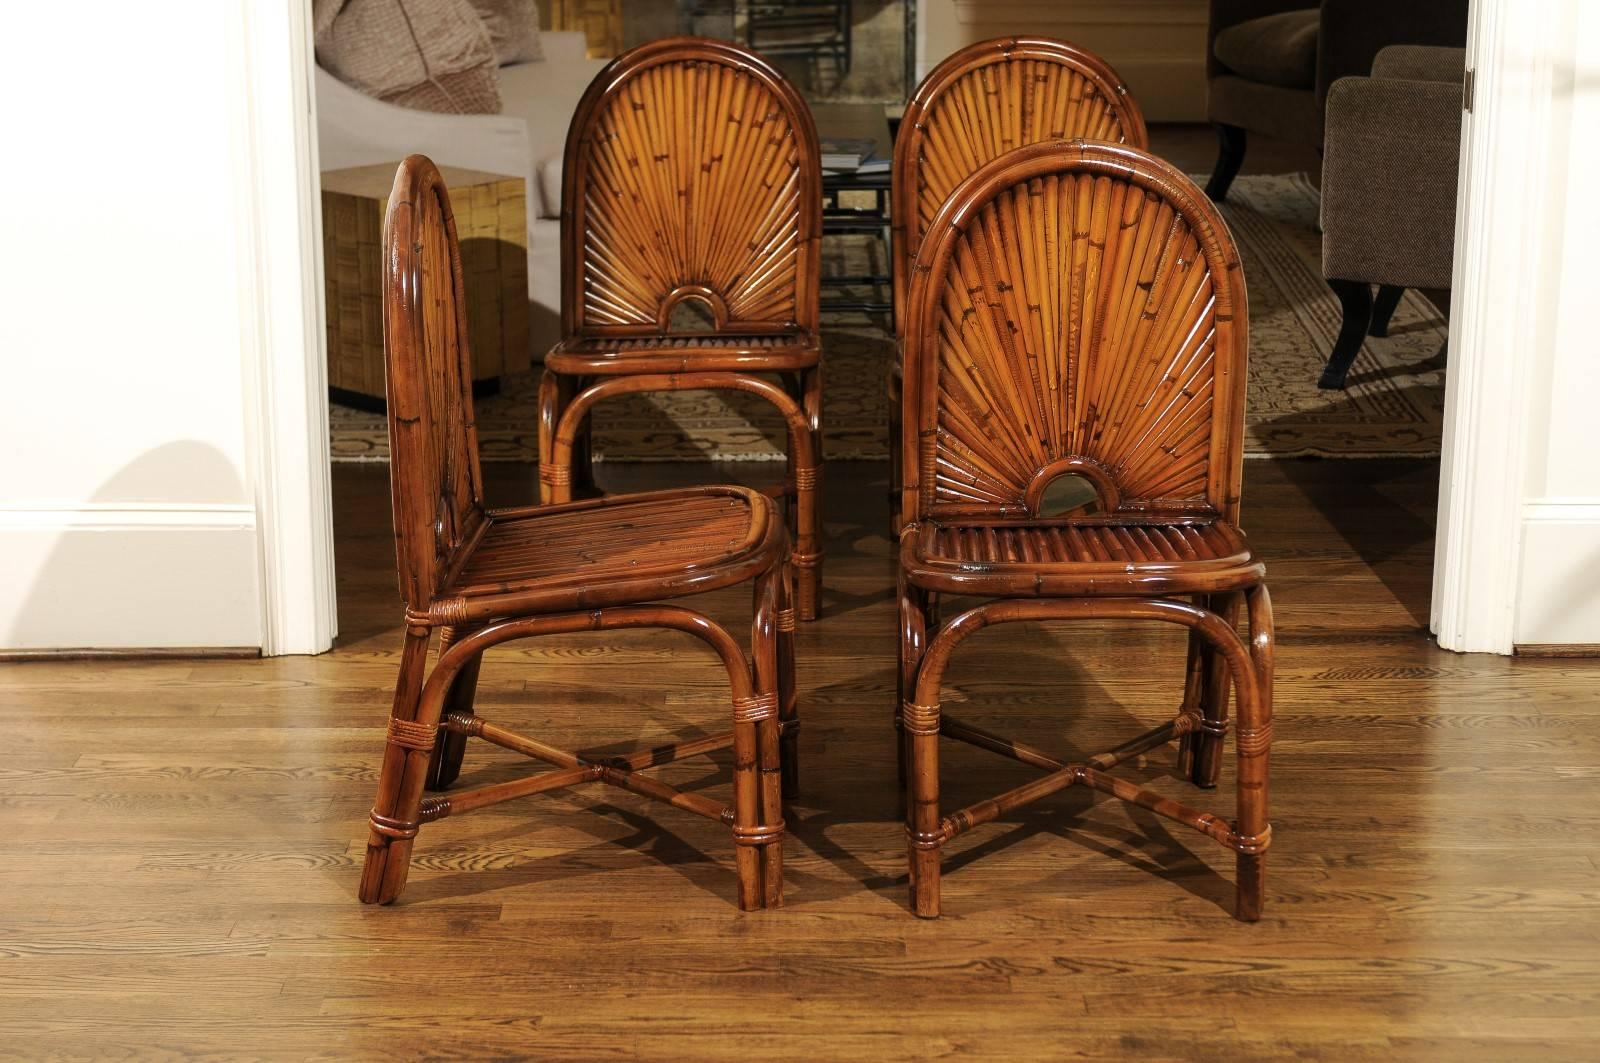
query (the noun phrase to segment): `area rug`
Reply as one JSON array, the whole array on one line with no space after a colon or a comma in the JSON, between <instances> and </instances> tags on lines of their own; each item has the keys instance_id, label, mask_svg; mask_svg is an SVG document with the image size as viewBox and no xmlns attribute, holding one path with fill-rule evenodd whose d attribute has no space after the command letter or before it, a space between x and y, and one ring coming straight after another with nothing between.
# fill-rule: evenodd
<instances>
[{"instance_id":1,"label":"area rug","mask_svg":"<svg viewBox=\"0 0 1600 1063\"><path fill-rule=\"evenodd\" d=\"M1340 307L1321 277L1317 191L1306 174L1239 177L1223 211L1241 249L1250 297L1251 346L1246 456L1358 458L1437 455L1443 415L1445 320L1428 301L1408 291L1394 317L1388 338L1369 339L1351 369L1345 392L1321 392L1315 384L1340 326ZM734 392L678 392L622 398L595 408L593 431L596 457L603 461L782 460L782 423L760 399ZM885 373L894 346L881 319L858 313L824 314L826 459L886 460ZM537 376L536 372L505 377L501 393L476 404L477 422L484 461L537 461ZM387 429L384 417L334 404L330 411L334 461L387 461ZM828 240L823 272L838 275L881 272L880 247L868 239Z\"/></svg>"}]
</instances>

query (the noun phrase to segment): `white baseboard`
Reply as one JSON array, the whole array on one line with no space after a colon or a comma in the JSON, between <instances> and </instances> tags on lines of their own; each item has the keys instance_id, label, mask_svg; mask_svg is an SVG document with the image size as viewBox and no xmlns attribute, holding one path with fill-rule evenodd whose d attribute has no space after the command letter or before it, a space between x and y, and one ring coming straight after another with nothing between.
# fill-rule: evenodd
<instances>
[{"instance_id":1,"label":"white baseboard","mask_svg":"<svg viewBox=\"0 0 1600 1063\"><path fill-rule=\"evenodd\" d=\"M89 504L69 507L0 506L0 612L0 651L71 647L95 649L139 649L169 647L248 647L261 645L256 528L253 509L247 505Z\"/></svg>"},{"instance_id":2,"label":"white baseboard","mask_svg":"<svg viewBox=\"0 0 1600 1063\"><path fill-rule=\"evenodd\" d=\"M1525 502L1522 508L1521 547L1521 574L1515 624L1515 642L1518 647L1600 645L1600 498L1546 498Z\"/></svg>"}]
</instances>

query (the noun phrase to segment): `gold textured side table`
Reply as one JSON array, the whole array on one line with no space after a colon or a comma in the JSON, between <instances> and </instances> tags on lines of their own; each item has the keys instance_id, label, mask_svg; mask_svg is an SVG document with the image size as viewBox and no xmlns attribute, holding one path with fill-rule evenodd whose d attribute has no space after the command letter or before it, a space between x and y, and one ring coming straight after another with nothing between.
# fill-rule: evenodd
<instances>
[{"instance_id":1,"label":"gold textured side table","mask_svg":"<svg viewBox=\"0 0 1600 1063\"><path fill-rule=\"evenodd\" d=\"M330 171L321 174L329 388L334 401L364 409L382 409L384 402L384 359L381 308L382 221L398 162ZM474 392L481 395L496 392L501 375L530 368L525 187L521 178L457 168L439 168L450 189L465 278L469 337L473 355Z\"/></svg>"}]
</instances>

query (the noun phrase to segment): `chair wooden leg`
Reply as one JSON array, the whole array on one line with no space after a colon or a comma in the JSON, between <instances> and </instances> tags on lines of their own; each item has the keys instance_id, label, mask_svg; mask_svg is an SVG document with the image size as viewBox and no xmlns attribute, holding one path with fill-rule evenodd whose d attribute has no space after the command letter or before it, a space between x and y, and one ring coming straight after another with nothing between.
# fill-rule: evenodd
<instances>
[{"instance_id":1,"label":"chair wooden leg","mask_svg":"<svg viewBox=\"0 0 1600 1063\"><path fill-rule=\"evenodd\" d=\"M927 622L924 593L918 589L907 586L902 575L899 591L899 603L901 622L897 675L897 696L894 719L895 735L897 750L897 778L902 801L906 799L911 753L911 737L904 727L903 706L914 694L919 666L926 648Z\"/></svg>"},{"instance_id":2,"label":"chair wooden leg","mask_svg":"<svg viewBox=\"0 0 1600 1063\"><path fill-rule=\"evenodd\" d=\"M1180 743L1179 768L1195 786L1208 789L1216 787L1220 775L1228 717L1231 677L1223 655L1196 632L1191 631L1190 640L1191 667L1190 684L1186 689L1185 711L1194 711L1201 721L1200 728L1185 735ZM1196 604L1215 612L1232 628L1236 626L1240 602L1237 593L1200 599ZM1193 665L1198 657L1198 675ZM1189 701L1191 690L1197 698Z\"/></svg>"},{"instance_id":3,"label":"chair wooden leg","mask_svg":"<svg viewBox=\"0 0 1600 1063\"><path fill-rule=\"evenodd\" d=\"M420 825L418 818L422 791L431 758L437 714L432 719L418 718L428 653L429 629L415 624L407 628L376 799L370 817L371 830L358 896L363 903L390 903L399 895L406 881L411 850Z\"/></svg>"},{"instance_id":4,"label":"chair wooden leg","mask_svg":"<svg viewBox=\"0 0 1600 1063\"><path fill-rule=\"evenodd\" d=\"M467 734L455 731L442 731L435 746L430 764L426 788L431 791L443 790L459 778L467 742ZM455 678L446 699L444 711L468 716L472 715L481 661L480 656L462 668ZM457 628L442 629L439 641L440 656L455 642L461 633Z\"/></svg>"},{"instance_id":5,"label":"chair wooden leg","mask_svg":"<svg viewBox=\"0 0 1600 1063\"><path fill-rule=\"evenodd\" d=\"M809 433L809 454L802 453L794 457L794 470L796 489L796 540L793 554L796 582L796 603L798 618L807 622L816 620L819 614L822 577L821 474L823 462L821 420L823 373L820 365L805 371L803 412Z\"/></svg>"},{"instance_id":6,"label":"chair wooden leg","mask_svg":"<svg viewBox=\"0 0 1600 1063\"><path fill-rule=\"evenodd\" d=\"M599 493L594 474L592 435L593 416L587 416L578 423L576 436L573 443L572 478L572 497L579 498L592 496ZM573 381L572 392L581 391L592 379L580 377Z\"/></svg>"},{"instance_id":7,"label":"chair wooden leg","mask_svg":"<svg viewBox=\"0 0 1600 1063\"><path fill-rule=\"evenodd\" d=\"M542 375L539 392L538 446L539 450L539 498L543 505L570 498L571 469L567 463L558 464L556 441L559 425L569 396L570 384L567 378L546 367Z\"/></svg>"},{"instance_id":8,"label":"chair wooden leg","mask_svg":"<svg viewBox=\"0 0 1600 1063\"><path fill-rule=\"evenodd\" d=\"M782 605L782 584L786 578L784 566L780 565L757 579L755 587L755 612L752 628L752 646L756 699L766 712L757 724L758 766L760 790L760 825L765 831L777 831L777 838L769 837L759 849L762 892L760 901L764 907L780 907L783 901L783 774L780 747L780 708L783 698L780 653Z\"/></svg>"},{"instance_id":9,"label":"chair wooden leg","mask_svg":"<svg viewBox=\"0 0 1600 1063\"><path fill-rule=\"evenodd\" d=\"M907 829L910 902L913 913L922 918L937 918L940 913L940 869L942 841L940 810L939 750L940 708L935 698L932 704L905 703L902 708L902 724L911 741Z\"/></svg>"},{"instance_id":10,"label":"chair wooden leg","mask_svg":"<svg viewBox=\"0 0 1600 1063\"><path fill-rule=\"evenodd\" d=\"M1229 190L1242 164L1247 145L1246 131L1240 127L1218 123L1216 127L1219 140L1219 153L1205 191L1209 198L1218 203L1225 201Z\"/></svg>"},{"instance_id":11,"label":"chair wooden leg","mask_svg":"<svg viewBox=\"0 0 1600 1063\"><path fill-rule=\"evenodd\" d=\"M1240 723L1237 738L1238 770L1237 830L1241 836L1257 840L1251 851L1242 851L1237 856L1236 917L1243 921L1258 921L1262 914L1265 890L1265 850L1271 835L1268 814L1270 746L1272 741L1275 634L1270 598L1265 585L1250 589L1247 596L1251 657L1257 696L1241 700Z\"/></svg>"},{"instance_id":12,"label":"chair wooden leg","mask_svg":"<svg viewBox=\"0 0 1600 1063\"><path fill-rule=\"evenodd\" d=\"M799 722L797 706L798 702L795 678L795 632L794 583L792 567L785 562L779 587L780 601L777 639L780 736L780 760L782 779L782 796L786 801L799 797L798 774Z\"/></svg>"},{"instance_id":13,"label":"chair wooden leg","mask_svg":"<svg viewBox=\"0 0 1600 1063\"><path fill-rule=\"evenodd\" d=\"M1319 388L1331 390L1344 389L1347 373L1366 339L1373 317L1373 295L1371 285L1361 282L1332 279L1327 282L1341 302L1343 318L1340 332L1318 383Z\"/></svg>"},{"instance_id":14,"label":"chair wooden leg","mask_svg":"<svg viewBox=\"0 0 1600 1063\"><path fill-rule=\"evenodd\" d=\"M1391 320L1405 291L1404 286L1380 285L1376 297L1368 330L1368 335L1379 338L1387 338Z\"/></svg>"}]
</instances>

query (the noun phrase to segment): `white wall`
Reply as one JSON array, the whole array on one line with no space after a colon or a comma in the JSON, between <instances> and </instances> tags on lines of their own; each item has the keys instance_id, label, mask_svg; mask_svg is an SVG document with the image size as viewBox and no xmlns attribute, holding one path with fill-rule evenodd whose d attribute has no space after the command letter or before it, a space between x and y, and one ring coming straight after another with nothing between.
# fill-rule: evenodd
<instances>
[{"instance_id":1,"label":"white wall","mask_svg":"<svg viewBox=\"0 0 1600 1063\"><path fill-rule=\"evenodd\" d=\"M1004 35L1045 35L1069 40L1099 54L1116 69L1150 121L1204 121L1206 97L1205 69L1207 0L918 0L918 79L947 55L971 43Z\"/></svg>"},{"instance_id":2,"label":"white wall","mask_svg":"<svg viewBox=\"0 0 1600 1063\"><path fill-rule=\"evenodd\" d=\"M1593 250L1600 245L1600 200L1592 192L1600 167L1600 5L1586 0L1567 0L1559 14L1560 40L1572 50L1555 63L1552 107L1557 134L1551 145L1549 194L1544 218L1543 314L1530 324L1528 347L1508 355L1534 358L1522 511L1521 569L1515 619L1516 645L1600 645L1600 464L1596 433L1600 412L1600 335L1596 314L1600 307L1600 268Z\"/></svg>"},{"instance_id":3,"label":"white wall","mask_svg":"<svg viewBox=\"0 0 1600 1063\"><path fill-rule=\"evenodd\" d=\"M8 7L0 87L6 105L6 164L0 171L4 257L0 257L0 456L0 648L260 646L262 634L256 512L247 468L246 395L241 340L235 149L228 116L236 95L226 42L228 5L208 0L139 4L102 1Z\"/></svg>"}]
</instances>

